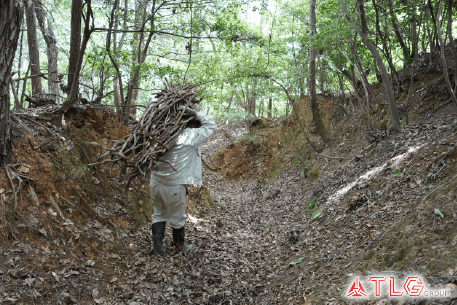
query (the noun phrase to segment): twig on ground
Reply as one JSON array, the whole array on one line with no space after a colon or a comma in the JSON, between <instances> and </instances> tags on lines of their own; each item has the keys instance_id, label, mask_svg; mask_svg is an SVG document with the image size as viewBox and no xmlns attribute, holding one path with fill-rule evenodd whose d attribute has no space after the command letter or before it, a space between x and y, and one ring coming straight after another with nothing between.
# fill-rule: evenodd
<instances>
[{"instance_id":1,"label":"twig on ground","mask_svg":"<svg viewBox=\"0 0 457 305\"><path fill-rule=\"evenodd\" d=\"M10 170L8 164L4 169L6 173L12 189L14 197L14 206L13 210L15 211L17 207L17 197L14 185L10 174Z\"/></svg>"},{"instance_id":2,"label":"twig on ground","mask_svg":"<svg viewBox=\"0 0 457 305\"><path fill-rule=\"evenodd\" d=\"M59 207L56 203L52 197L53 196L49 196L50 201L51 205L56 211L61 218L64 219L64 217Z\"/></svg>"},{"instance_id":3,"label":"twig on ground","mask_svg":"<svg viewBox=\"0 0 457 305\"><path fill-rule=\"evenodd\" d=\"M29 192L36 205L39 206L39 200L36 194L36 193L30 183L28 184L29 186Z\"/></svg>"},{"instance_id":4,"label":"twig on ground","mask_svg":"<svg viewBox=\"0 0 457 305\"><path fill-rule=\"evenodd\" d=\"M192 275L194 273L194 269L191 263L186 259L182 253L180 253L180 254L183 259L184 260L188 263L192 270Z\"/></svg>"},{"instance_id":5,"label":"twig on ground","mask_svg":"<svg viewBox=\"0 0 457 305\"><path fill-rule=\"evenodd\" d=\"M336 159L340 160L344 158L345 157L332 157L325 155L321 153L320 156L322 156L326 158L332 159Z\"/></svg>"},{"instance_id":6,"label":"twig on ground","mask_svg":"<svg viewBox=\"0 0 457 305\"><path fill-rule=\"evenodd\" d=\"M247 224L244 220L243 221L239 215L237 217L240 222L244 225L248 225Z\"/></svg>"},{"instance_id":7,"label":"twig on ground","mask_svg":"<svg viewBox=\"0 0 457 305\"><path fill-rule=\"evenodd\" d=\"M229 254L223 254L223 255L213 258L209 258L209 260L215 260L213 261L218 260L219 260L223 258L224 257L229 256Z\"/></svg>"},{"instance_id":8,"label":"twig on ground","mask_svg":"<svg viewBox=\"0 0 457 305\"><path fill-rule=\"evenodd\" d=\"M70 204L71 207L75 206L74 205L74 203L73 203L61 195L60 194L60 198L65 199L63 200Z\"/></svg>"}]
</instances>

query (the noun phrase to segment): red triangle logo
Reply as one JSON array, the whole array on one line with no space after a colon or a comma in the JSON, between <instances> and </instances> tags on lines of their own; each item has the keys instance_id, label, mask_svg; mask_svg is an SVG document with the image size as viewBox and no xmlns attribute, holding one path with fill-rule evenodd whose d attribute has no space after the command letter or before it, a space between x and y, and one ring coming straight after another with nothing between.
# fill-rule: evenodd
<instances>
[{"instance_id":1,"label":"red triangle logo","mask_svg":"<svg viewBox=\"0 0 457 305\"><path fill-rule=\"evenodd\" d=\"M347 295L349 297L363 297L367 296L366 292L359 280L356 278L349 291Z\"/></svg>"}]
</instances>

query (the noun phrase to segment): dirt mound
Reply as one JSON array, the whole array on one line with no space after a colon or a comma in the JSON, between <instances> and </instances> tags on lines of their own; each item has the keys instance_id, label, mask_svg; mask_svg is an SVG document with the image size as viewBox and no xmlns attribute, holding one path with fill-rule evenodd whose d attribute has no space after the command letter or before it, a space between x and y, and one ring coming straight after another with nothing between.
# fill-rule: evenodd
<instances>
[{"instance_id":1,"label":"dirt mound","mask_svg":"<svg viewBox=\"0 0 457 305\"><path fill-rule=\"evenodd\" d=\"M226 176L234 179L252 177L259 177L267 173L271 165L272 159L272 146L264 142L260 143L253 140L255 139L246 136L218 152L213 153L213 163L217 169L219 171L223 172Z\"/></svg>"},{"instance_id":2,"label":"dirt mound","mask_svg":"<svg viewBox=\"0 0 457 305\"><path fill-rule=\"evenodd\" d=\"M0 275L8 277L2 279L0 303L9 301L18 304L28 304L42 301L51 304L63 303L68 304L113 304L117 294L120 299L130 300L135 292L125 285L137 284L145 278L138 275L140 269L153 266L146 260L150 241L149 229L143 228L153 211L149 192L148 181L134 181L125 193L126 182L111 177L109 165L87 167L86 164L93 163L113 142L126 136L130 131L124 126L119 124L112 113L99 110L90 109L82 111L70 111L65 117L67 140L58 134L59 129L53 121L43 121L35 128L41 128L49 137L28 134L18 137L14 143L14 165L10 167L11 179L18 198L17 207L14 211L14 196L9 180L4 171L0 171L0 247L5 256L0 265ZM189 187L188 212L198 217L207 214L212 205L212 199L207 187ZM119 294L114 291L114 286L126 288Z\"/></svg>"},{"instance_id":3,"label":"dirt mound","mask_svg":"<svg viewBox=\"0 0 457 305\"><path fill-rule=\"evenodd\" d=\"M50 136L42 137L26 134L23 139L14 141L14 159L16 163L11 168L13 172L12 180L18 199L16 212L11 211L14 200L14 195L11 189L11 184L4 171L0 172L1 191L3 210L2 216L6 221L0 223L0 234L4 242L8 234L23 233L15 227L15 222L21 220L19 216L28 217L30 213L29 209L33 207L36 211L44 211L37 214L38 220L43 223L48 223L47 218L57 211L74 222L83 221L88 215L103 222L108 221L105 215L101 216L94 209L93 205L94 201L100 201L102 197L110 197L121 196L122 192L118 184L110 180L109 169L105 166L87 168L86 164L96 162L97 156L104 152L111 142L122 138L129 132L125 126L119 124L111 113L89 109L84 111L70 112L65 116L69 141ZM148 197L148 192L144 185L136 184L137 193L134 197ZM43 122L51 131L56 129L53 122ZM123 220L114 218L110 222L122 224Z\"/></svg>"},{"instance_id":4,"label":"dirt mound","mask_svg":"<svg viewBox=\"0 0 457 305\"><path fill-rule=\"evenodd\" d=\"M245 133L235 138L226 135L230 140L227 146L214 152L211 159L214 166L217 170L232 179L239 179L254 178L263 180L274 177L284 169L284 164L293 163L295 167L298 163L302 163L303 173L306 177L310 163L303 162L304 159L308 160L311 156L312 151L304 145L306 141L301 130L301 126L295 119L295 115L292 113L283 118L273 120L261 118L254 119L249 125L250 133L246 129ZM309 97L296 102L297 111L299 118L312 140L318 143L320 139L317 135L313 122L309 104ZM333 94L327 94L319 96L319 103L326 126L334 124L336 114L340 111L330 102L336 98ZM228 133L224 130L223 135Z\"/></svg>"}]
</instances>

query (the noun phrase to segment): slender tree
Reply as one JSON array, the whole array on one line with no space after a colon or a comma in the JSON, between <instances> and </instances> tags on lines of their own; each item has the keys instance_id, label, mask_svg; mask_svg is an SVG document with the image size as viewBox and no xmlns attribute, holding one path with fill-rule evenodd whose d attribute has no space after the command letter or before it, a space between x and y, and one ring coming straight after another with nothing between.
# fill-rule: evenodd
<instances>
[{"instance_id":1,"label":"slender tree","mask_svg":"<svg viewBox=\"0 0 457 305\"><path fill-rule=\"evenodd\" d=\"M147 36L146 41L145 40L144 30L147 22L142 22L139 29L140 33L139 39L138 46L136 51L138 60L136 63L138 65L142 64L146 60L147 54L151 40L154 34L155 21L156 17L156 6L157 0L152 0L152 6L151 13L149 17L150 22L151 30ZM137 87L139 81L140 75L140 69L136 68L132 74L129 84L125 104L127 106L131 106L134 99L134 92ZM124 113L123 122L124 125L128 125L129 115L130 114L129 107L125 107L121 110Z\"/></svg>"},{"instance_id":2,"label":"slender tree","mask_svg":"<svg viewBox=\"0 0 457 305\"><path fill-rule=\"evenodd\" d=\"M452 85L450 81L448 70L448 66L445 53L445 47L444 45L445 43L441 35L441 21L440 23L441 14L443 6L443 2L444 1L440 0L438 12L437 17L437 24L438 38L440 42L440 56L443 69L443 73L445 77L445 83L450 95L451 95L451 99L454 103L454 104L457 108L457 98L455 92L452 88ZM451 34L451 39L452 37L452 32ZM454 73L457 73L455 70ZM451 23L451 27L452 29L452 25Z\"/></svg>"},{"instance_id":3,"label":"slender tree","mask_svg":"<svg viewBox=\"0 0 457 305\"><path fill-rule=\"evenodd\" d=\"M397 24L397 16L395 12L394 11L392 0L388 0L389 9L391 16L392 24L397 40L399 43L401 47L403 54L403 61L406 65L410 63L412 59L410 56L410 52L408 47L404 41L403 37Z\"/></svg>"},{"instance_id":4,"label":"slender tree","mask_svg":"<svg viewBox=\"0 0 457 305\"><path fill-rule=\"evenodd\" d=\"M38 46L36 30L35 9L34 0L26 0L26 15L27 31L27 35L29 51L29 58L31 67L32 83L32 94L38 94L42 93L42 88L41 77L39 76L40 72L40 65L39 50Z\"/></svg>"},{"instance_id":5,"label":"slender tree","mask_svg":"<svg viewBox=\"0 0 457 305\"><path fill-rule=\"evenodd\" d=\"M24 4L22 0L2 0L0 3L0 86L0 166L3 167L12 162L12 143L10 129L11 129L10 106L9 85L11 77L11 71L19 37L20 27L23 18Z\"/></svg>"},{"instance_id":6,"label":"slender tree","mask_svg":"<svg viewBox=\"0 0 457 305\"><path fill-rule=\"evenodd\" d=\"M331 141L331 136L329 132L325 127L322 120L318 104L316 92L316 48L312 45L309 52L310 55L309 70L310 75L309 80L309 87L311 110L316 129L325 144L329 144ZM310 0L310 10L309 12L310 16L309 20L310 32L310 36L312 40L315 37L316 33L316 16L315 14L316 0Z\"/></svg>"},{"instance_id":7,"label":"slender tree","mask_svg":"<svg viewBox=\"0 0 457 305\"><path fill-rule=\"evenodd\" d=\"M363 0L359 1L359 8L362 26L362 29L359 28L353 20L351 16L348 15L347 9L344 0L339 0L344 14L352 25L361 38L363 42L369 50L374 58L378 67L380 71L381 77L386 91L387 97L389 103L392 121L392 125L390 126L390 130L394 132L398 132L401 130L399 113L397 104L395 99L394 92L386 68L382 59L375 45L371 41L368 37L367 32L367 24L365 15L364 2Z\"/></svg>"},{"instance_id":8,"label":"slender tree","mask_svg":"<svg viewBox=\"0 0 457 305\"><path fill-rule=\"evenodd\" d=\"M71 13L71 24L70 47L70 54L68 72L68 90L71 90L77 67L79 52L80 54L81 38L81 23L83 7L83 0L72 0Z\"/></svg>"},{"instance_id":9,"label":"slender tree","mask_svg":"<svg viewBox=\"0 0 457 305\"><path fill-rule=\"evenodd\" d=\"M91 4L91 0L86 0L87 7L86 11L84 33L80 48L78 55L77 64L75 68L74 76L72 84L68 98L62 105L58 110L58 112L63 113L67 112L78 100L79 88L79 79L83 60L85 51L90 37L94 30L93 18L93 13ZM92 25L90 24L92 20Z\"/></svg>"},{"instance_id":10,"label":"slender tree","mask_svg":"<svg viewBox=\"0 0 457 305\"><path fill-rule=\"evenodd\" d=\"M57 54L56 39L50 23L48 19L41 0L35 0L35 11L39 26L42 33L47 46L48 72L48 89L50 94L52 94L52 98L58 102L59 101L58 94L58 87Z\"/></svg>"},{"instance_id":11,"label":"slender tree","mask_svg":"<svg viewBox=\"0 0 457 305\"><path fill-rule=\"evenodd\" d=\"M449 0L448 7L448 22L447 29L450 41L450 44L452 52L453 57L454 69L454 92L456 92L457 90L457 51L452 32L453 24L453 14L454 2L453 0Z\"/></svg>"}]
</instances>

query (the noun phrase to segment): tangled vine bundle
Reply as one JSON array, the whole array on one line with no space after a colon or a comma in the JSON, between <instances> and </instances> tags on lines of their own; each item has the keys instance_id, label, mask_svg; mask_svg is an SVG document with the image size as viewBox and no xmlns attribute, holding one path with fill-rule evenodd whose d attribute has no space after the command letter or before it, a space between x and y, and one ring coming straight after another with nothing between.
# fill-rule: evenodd
<instances>
[{"instance_id":1,"label":"tangled vine bundle","mask_svg":"<svg viewBox=\"0 0 457 305\"><path fill-rule=\"evenodd\" d=\"M197 84L167 83L167 87L156 95L157 100L148 105L142 116L129 135L124 138L124 140L117 141L113 147L107 150L108 151L97 159L101 160L109 155L111 158L97 164L112 162L110 173L116 164L121 170L121 174L126 176L128 180L127 187L135 177L140 177L144 179L147 173L156 166L157 160L176 143L179 137L192 117L183 117L184 112L187 107L194 109L201 100L196 98L198 91L193 90L199 85ZM178 107L184 108L179 112Z\"/></svg>"}]
</instances>

